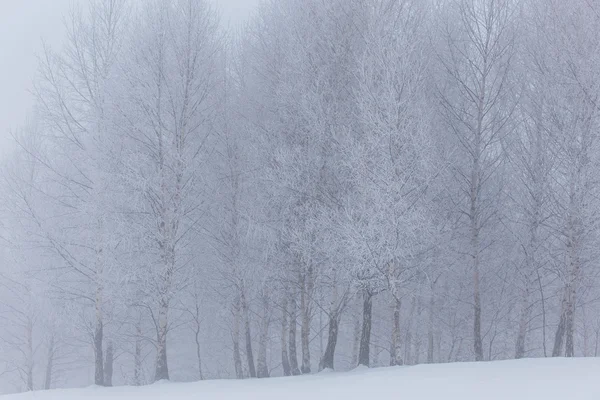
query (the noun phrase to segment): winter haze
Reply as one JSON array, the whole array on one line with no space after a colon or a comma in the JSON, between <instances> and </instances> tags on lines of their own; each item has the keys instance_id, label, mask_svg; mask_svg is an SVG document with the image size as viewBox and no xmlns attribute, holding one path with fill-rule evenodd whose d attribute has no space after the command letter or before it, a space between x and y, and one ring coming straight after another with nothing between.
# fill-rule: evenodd
<instances>
[{"instance_id":1,"label":"winter haze","mask_svg":"<svg viewBox=\"0 0 600 400\"><path fill-rule=\"evenodd\" d=\"M14 147L9 132L18 128L27 116L34 101L29 92L32 88L31 82L37 70L37 57L42 51L42 42L54 47L60 47L64 41L64 28L63 19L72 5L85 6L87 0L3 0L0 4L0 84L2 90L0 100L0 158ZM212 0L223 14L223 24L234 26L246 20L260 0Z\"/></svg>"},{"instance_id":2,"label":"winter haze","mask_svg":"<svg viewBox=\"0 0 600 400\"><path fill-rule=\"evenodd\" d=\"M318 399L336 393L347 400L362 398L456 398L522 398L565 399L574 386L588 399L600 395L592 377L600 373L600 251L600 0L270 0L260 1L206 0L30 0L0 2L0 395L31 391L30 398L175 398L238 398L240 392L254 398Z\"/></svg>"}]
</instances>

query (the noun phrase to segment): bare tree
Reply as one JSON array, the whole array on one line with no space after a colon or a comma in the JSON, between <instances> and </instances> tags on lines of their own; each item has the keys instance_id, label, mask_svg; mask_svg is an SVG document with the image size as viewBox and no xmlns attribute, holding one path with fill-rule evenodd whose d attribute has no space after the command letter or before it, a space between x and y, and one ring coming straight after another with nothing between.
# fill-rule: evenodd
<instances>
[{"instance_id":1,"label":"bare tree","mask_svg":"<svg viewBox=\"0 0 600 400\"><path fill-rule=\"evenodd\" d=\"M503 161L501 141L512 128L515 105L514 89L511 83L512 62L515 51L514 24L518 7L512 0L488 0L480 1L458 0L450 2L443 34L448 51L439 57L442 70L445 74L445 80L440 88L442 108L448 129L455 134L458 158L453 166L459 191L453 201L456 205L459 220L466 219L464 227L469 243L464 248L469 261L472 279L473 331L474 354L477 361L483 360L482 314L482 274L488 261L486 252L493 240L488 229L494 225L497 216L498 183L497 179L499 167Z\"/></svg>"},{"instance_id":2,"label":"bare tree","mask_svg":"<svg viewBox=\"0 0 600 400\"><path fill-rule=\"evenodd\" d=\"M169 379L167 352L167 339L170 305L175 294L184 284L187 273L186 268L192 255L189 247L197 232L203 210L204 184L202 180L202 165L205 160L215 119L217 95L214 90L218 77L218 62L222 45L218 30L218 17L206 1L183 1L155 2L145 6L145 14L137 24L137 34L131 44L132 61L124 66L123 73L128 92L123 94L125 104L120 112L131 147L125 174L130 184L139 195L138 200L140 224L148 238L147 246L155 259L148 260L153 267L148 282L148 296L153 303L153 317L156 327L157 358L155 380Z\"/></svg>"}]
</instances>

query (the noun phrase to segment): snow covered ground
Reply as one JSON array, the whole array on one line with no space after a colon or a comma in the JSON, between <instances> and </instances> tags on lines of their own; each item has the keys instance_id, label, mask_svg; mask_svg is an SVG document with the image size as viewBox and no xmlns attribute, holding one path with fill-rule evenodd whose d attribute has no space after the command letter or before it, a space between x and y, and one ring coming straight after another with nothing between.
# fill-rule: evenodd
<instances>
[{"instance_id":1,"label":"snow covered ground","mask_svg":"<svg viewBox=\"0 0 600 400\"><path fill-rule=\"evenodd\" d=\"M418 400L432 399L455 400L525 400L539 399L548 400L596 400L600 399L600 359L588 358L584 359L532 359L483 363L442 364L360 370L344 373L323 373L309 376L238 381L230 380L209 381L194 383L160 383L144 387L87 388L36 392L4 396L1 400L77 400L81 399L114 400L217 400L321 400L385 400L389 399Z\"/></svg>"}]
</instances>

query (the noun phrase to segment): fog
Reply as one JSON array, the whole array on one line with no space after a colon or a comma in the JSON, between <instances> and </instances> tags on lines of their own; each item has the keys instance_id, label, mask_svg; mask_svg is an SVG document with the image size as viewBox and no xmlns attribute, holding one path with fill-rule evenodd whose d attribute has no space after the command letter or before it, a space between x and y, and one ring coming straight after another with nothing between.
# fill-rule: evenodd
<instances>
[{"instance_id":1,"label":"fog","mask_svg":"<svg viewBox=\"0 0 600 400\"><path fill-rule=\"evenodd\" d=\"M68 14L67 2L2 2L0 107L3 156L0 160L0 392L15 392L88 386L143 386L162 381L265 378L374 367L530 358L597 356L600 340L600 101L600 0L267 0L263 2L192 0L81 0L79 13Z\"/></svg>"},{"instance_id":2,"label":"fog","mask_svg":"<svg viewBox=\"0 0 600 400\"><path fill-rule=\"evenodd\" d=\"M9 133L19 127L30 112L34 101L30 92L37 67L37 57L43 50L42 42L53 47L60 47L64 39L64 17L73 5L85 6L86 0L21 0L17 1L1 1L0 7L0 85L2 92L0 99L0 158L15 147ZM213 0L222 13L224 25L235 26L244 22L255 8L259 0Z\"/></svg>"}]
</instances>

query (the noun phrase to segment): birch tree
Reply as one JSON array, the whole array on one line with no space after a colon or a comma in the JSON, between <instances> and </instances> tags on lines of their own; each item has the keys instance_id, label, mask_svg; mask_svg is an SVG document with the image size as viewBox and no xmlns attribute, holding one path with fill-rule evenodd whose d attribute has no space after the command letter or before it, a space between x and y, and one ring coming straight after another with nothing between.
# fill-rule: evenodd
<instances>
[{"instance_id":1,"label":"birch tree","mask_svg":"<svg viewBox=\"0 0 600 400\"><path fill-rule=\"evenodd\" d=\"M126 9L124 0L91 2L87 15L74 8L67 22L67 44L63 53L54 53L48 48L41 59L39 78L35 90L43 123L43 130L47 130L47 145L54 159L47 159L41 154L35 155L46 170L47 179L57 183L45 195L54 204L57 215L72 217L60 219L60 225L49 226L45 220L45 210L31 210L48 243L71 271L71 285L64 283L65 292L70 293L93 304L94 312L93 346L95 357L95 383L102 386L104 378L103 363L104 303L109 248L115 245L107 235L108 225L107 216L109 185L111 149L111 119L110 80L121 46ZM67 228L74 225L78 229L74 231ZM86 287L78 286L82 282L86 282Z\"/></svg>"},{"instance_id":2,"label":"birch tree","mask_svg":"<svg viewBox=\"0 0 600 400\"><path fill-rule=\"evenodd\" d=\"M419 242L426 243L423 214L426 192L435 168L426 169L426 155L429 151L428 119L424 94L426 90L425 82L428 60L424 46L425 6L411 1L378 1L373 3L370 12L364 53L358 63L358 86L355 92L360 126L359 134L348 144L349 168L358 202L349 204L350 226L348 247L360 252L356 256L360 263L365 262L372 271L370 275L382 280L392 299L394 327L392 335L392 364L400 364L400 336L399 318L401 299L401 284L415 267L414 260L420 246ZM365 299L365 308L372 289L368 289ZM362 363L369 359L365 354Z\"/></svg>"},{"instance_id":3,"label":"birch tree","mask_svg":"<svg viewBox=\"0 0 600 400\"><path fill-rule=\"evenodd\" d=\"M515 50L514 25L518 8L513 1L485 1L457 0L449 3L443 37L447 51L440 55L440 65L446 79L440 88L442 109L448 129L455 134L458 158L453 166L455 179L459 189L454 202L468 242L464 244L463 250L467 258L472 281L473 329L473 349L476 361L483 361L482 312L482 277L490 261L488 249L493 242L490 230L497 222L497 202L499 191L497 174L503 159L500 143L511 129L516 97L511 83L512 63Z\"/></svg>"},{"instance_id":4,"label":"birch tree","mask_svg":"<svg viewBox=\"0 0 600 400\"><path fill-rule=\"evenodd\" d=\"M218 30L218 18L209 4L202 1L175 1L154 2L144 5L142 15L136 25L137 33L130 45L130 59L123 69L123 79L127 86L121 116L129 143L125 176L136 194L135 210L151 258L146 261L149 268L145 288L156 330L156 346L157 356L155 380L169 379L167 351L167 335L170 329L170 306L174 296L182 288L189 273L193 239L201 229L205 192L203 178L203 164L208 153L215 121L218 75L218 61L222 45Z\"/></svg>"},{"instance_id":5,"label":"birch tree","mask_svg":"<svg viewBox=\"0 0 600 400\"><path fill-rule=\"evenodd\" d=\"M588 35L588 30L596 29L600 21L595 2L575 2L568 6L554 2L540 5L537 22L541 34L539 47L547 49L546 53L535 53L538 57L534 70L540 78L546 94L544 125L551 135L554 152L553 159L556 165L553 177L554 211L559 216L553 225L556 234L558 255L554 261L556 273L562 284L560 291L559 319L554 338L552 356L574 356L575 312L583 294L582 284L589 261L595 257L592 244L598 239L595 234L598 221L597 207L594 200L597 182L592 171L598 163L597 137L598 111L596 100L598 96L597 76L592 66L597 60L599 43L595 35Z\"/></svg>"}]
</instances>

